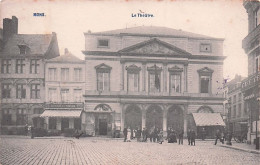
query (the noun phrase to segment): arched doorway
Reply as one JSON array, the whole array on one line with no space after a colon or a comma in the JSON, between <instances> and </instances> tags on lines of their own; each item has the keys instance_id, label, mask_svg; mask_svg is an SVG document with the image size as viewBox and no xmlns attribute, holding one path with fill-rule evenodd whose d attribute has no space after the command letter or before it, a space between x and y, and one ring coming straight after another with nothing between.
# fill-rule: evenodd
<instances>
[{"instance_id":1,"label":"arched doorway","mask_svg":"<svg viewBox=\"0 0 260 165\"><path fill-rule=\"evenodd\" d=\"M178 131L183 130L184 128L184 119L183 112L181 108L177 106L173 106L168 109L167 122L167 127L169 128L173 128L173 130Z\"/></svg>"},{"instance_id":2,"label":"arched doorway","mask_svg":"<svg viewBox=\"0 0 260 165\"><path fill-rule=\"evenodd\" d=\"M157 128L162 129L163 125L163 112L161 108L157 105L153 105L149 107L146 114L146 126L148 129L156 127L154 128Z\"/></svg>"},{"instance_id":3,"label":"arched doorway","mask_svg":"<svg viewBox=\"0 0 260 165\"><path fill-rule=\"evenodd\" d=\"M141 130L142 120L142 115L141 111L139 107L135 105L133 105L129 106L126 110L125 115L125 126L128 127L132 128L133 129L140 128Z\"/></svg>"}]
</instances>

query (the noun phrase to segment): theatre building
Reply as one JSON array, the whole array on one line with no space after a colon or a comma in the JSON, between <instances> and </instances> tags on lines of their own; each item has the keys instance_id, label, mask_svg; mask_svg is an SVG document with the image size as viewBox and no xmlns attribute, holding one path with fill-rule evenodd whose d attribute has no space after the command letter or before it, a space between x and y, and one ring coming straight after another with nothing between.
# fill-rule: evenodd
<instances>
[{"instance_id":1,"label":"theatre building","mask_svg":"<svg viewBox=\"0 0 260 165\"><path fill-rule=\"evenodd\" d=\"M170 127L177 131L182 129L186 135L188 129L195 129L199 134L201 127L206 127L208 136L212 136L214 129L225 126L221 116L223 109L223 96L221 91L223 76L223 61L225 58L223 55L223 39L215 38L174 29L164 27L143 26L131 28L123 29L94 33L90 31L85 34L85 49L86 75L85 108L86 118L84 119L86 124L85 130L88 134L95 135L104 135L111 136L114 130L122 130L126 127L146 129L157 128L162 129L165 133Z\"/></svg>"},{"instance_id":2,"label":"theatre building","mask_svg":"<svg viewBox=\"0 0 260 165\"><path fill-rule=\"evenodd\" d=\"M44 117L45 127L47 130L55 132L59 131L64 132L65 128L76 129L81 130L82 126L81 117L85 117L82 113L84 106L83 93L85 90L85 61L78 58L73 55L65 48L65 54L61 56L48 60L46 60L45 69L45 75L46 79L45 84L45 91L46 95L45 100L46 100L45 107L43 114L40 115L43 119Z\"/></svg>"}]
</instances>

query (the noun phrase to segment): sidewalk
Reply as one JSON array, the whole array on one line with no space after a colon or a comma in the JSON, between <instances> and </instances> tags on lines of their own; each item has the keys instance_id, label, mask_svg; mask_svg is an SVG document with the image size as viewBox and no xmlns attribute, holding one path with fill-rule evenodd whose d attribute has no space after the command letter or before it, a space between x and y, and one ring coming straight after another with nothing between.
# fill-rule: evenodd
<instances>
[{"instance_id":1,"label":"sidewalk","mask_svg":"<svg viewBox=\"0 0 260 165\"><path fill-rule=\"evenodd\" d=\"M220 145L222 147L233 149L247 152L251 153L260 154L260 150L256 150L256 146L252 144L240 143L238 143L234 141L232 141L232 145L231 146L226 144Z\"/></svg>"}]
</instances>

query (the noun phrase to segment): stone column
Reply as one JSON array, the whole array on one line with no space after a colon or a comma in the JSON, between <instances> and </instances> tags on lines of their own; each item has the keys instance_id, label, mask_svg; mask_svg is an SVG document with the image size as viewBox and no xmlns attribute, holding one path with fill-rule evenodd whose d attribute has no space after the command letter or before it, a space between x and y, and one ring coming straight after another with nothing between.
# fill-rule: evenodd
<instances>
[{"instance_id":1,"label":"stone column","mask_svg":"<svg viewBox=\"0 0 260 165\"><path fill-rule=\"evenodd\" d=\"M184 129L183 127L184 131L184 137L187 137L188 125L188 118L187 120L188 114L187 116L188 112L188 105L186 105L182 108L184 108L183 112L184 122Z\"/></svg>"},{"instance_id":2,"label":"stone column","mask_svg":"<svg viewBox=\"0 0 260 165\"><path fill-rule=\"evenodd\" d=\"M121 131L125 130L124 129L125 117L125 110L124 109L125 105L121 104Z\"/></svg>"},{"instance_id":3,"label":"stone column","mask_svg":"<svg viewBox=\"0 0 260 165\"><path fill-rule=\"evenodd\" d=\"M121 84L120 82L121 86L121 91L124 91L124 85L125 87L124 80L125 72L124 74L125 70L125 63L121 61L121 73L122 71L121 76Z\"/></svg>"},{"instance_id":4,"label":"stone column","mask_svg":"<svg viewBox=\"0 0 260 165\"><path fill-rule=\"evenodd\" d=\"M167 110L168 109L164 108L163 113L163 128L164 136L168 135L167 134Z\"/></svg>"},{"instance_id":5,"label":"stone column","mask_svg":"<svg viewBox=\"0 0 260 165\"><path fill-rule=\"evenodd\" d=\"M166 93L167 91L167 63L163 63L163 92Z\"/></svg>"},{"instance_id":6,"label":"stone column","mask_svg":"<svg viewBox=\"0 0 260 165\"><path fill-rule=\"evenodd\" d=\"M146 63L143 62L142 65L142 91L144 91L145 93L146 89Z\"/></svg>"},{"instance_id":7,"label":"stone column","mask_svg":"<svg viewBox=\"0 0 260 165\"><path fill-rule=\"evenodd\" d=\"M184 92L187 92L188 90L188 80L187 69L188 65L185 64L184 67Z\"/></svg>"},{"instance_id":8,"label":"stone column","mask_svg":"<svg viewBox=\"0 0 260 165\"><path fill-rule=\"evenodd\" d=\"M144 128L146 127L146 110L144 106L143 106L141 111L142 113L142 131L143 129Z\"/></svg>"}]
</instances>

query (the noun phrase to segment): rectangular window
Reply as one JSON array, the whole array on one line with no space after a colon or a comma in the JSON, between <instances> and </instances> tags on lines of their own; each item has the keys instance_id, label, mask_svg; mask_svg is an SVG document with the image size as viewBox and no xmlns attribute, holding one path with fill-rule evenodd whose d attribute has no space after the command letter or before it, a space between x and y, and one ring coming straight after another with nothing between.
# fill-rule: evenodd
<instances>
[{"instance_id":1,"label":"rectangular window","mask_svg":"<svg viewBox=\"0 0 260 165\"><path fill-rule=\"evenodd\" d=\"M240 103L238 106L238 117L242 117L241 116L242 105Z\"/></svg>"},{"instance_id":2,"label":"rectangular window","mask_svg":"<svg viewBox=\"0 0 260 165\"><path fill-rule=\"evenodd\" d=\"M69 100L69 89L61 89L61 101L64 102L68 102Z\"/></svg>"},{"instance_id":3,"label":"rectangular window","mask_svg":"<svg viewBox=\"0 0 260 165\"><path fill-rule=\"evenodd\" d=\"M211 44L201 44L200 47L200 51L203 52L211 52Z\"/></svg>"},{"instance_id":4,"label":"rectangular window","mask_svg":"<svg viewBox=\"0 0 260 165\"><path fill-rule=\"evenodd\" d=\"M173 93L180 93L181 91L181 78L180 74L171 74L170 77L170 92Z\"/></svg>"},{"instance_id":5,"label":"rectangular window","mask_svg":"<svg viewBox=\"0 0 260 165\"><path fill-rule=\"evenodd\" d=\"M27 122L27 110L23 108L19 108L18 110L17 108L17 112L16 116L17 114L16 118L17 116L16 123L18 125L25 125Z\"/></svg>"},{"instance_id":6,"label":"rectangular window","mask_svg":"<svg viewBox=\"0 0 260 165\"><path fill-rule=\"evenodd\" d=\"M247 115L248 113L248 104L245 100L244 105L244 114Z\"/></svg>"},{"instance_id":7,"label":"rectangular window","mask_svg":"<svg viewBox=\"0 0 260 165\"><path fill-rule=\"evenodd\" d=\"M153 73L149 73L149 91L152 92L160 92L160 88L157 88L155 82L155 74ZM160 73L159 75L159 84L160 82Z\"/></svg>"},{"instance_id":8,"label":"rectangular window","mask_svg":"<svg viewBox=\"0 0 260 165\"><path fill-rule=\"evenodd\" d=\"M19 99L25 99L26 97L26 93L25 84L17 84L16 89L16 98Z\"/></svg>"},{"instance_id":9,"label":"rectangular window","mask_svg":"<svg viewBox=\"0 0 260 165\"><path fill-rule=\"evenodd\" d=\"M109 47L109 40L105 39L102 39L98 40L98 47Z\"/></svg>"},{"instance_id":10,"label":"rectangular window","mask_svg":"<svg viewBox=\"0 0 260 165\"><path fill-rule=\"evenodd\" d=\"M57 119L55 118L49 118L49 129L56 129L57 123Z\"/></svg>"},{"instance_id":11,"label":"rectangular window","mask_svg":"<svg viewBox=\"0 0 260 165\"><path fill-rule=\"evenodd\" d=\"M69 68L61 68L61 81L69 81Z\"/></svg>"},{"instance_id":12,"label":"rectangular window","mask_svg":"<svg viewBox=\"0 0 260 165\"><path fill-rule=\"evenodd\" d=\"M236 112L237 108L236 110L236 105L234 105L233 108L233 117L236 117Z\"/></svg>"},{"instance_id":13,"label":"rectangular window","mask_svg":"<svg viewBox=\"0 0 260 165\"><path fill-rule=\"evenodd\" d=\"M24 73L25 63L25 59L17 59L16 62L16 73L20 74Z\"/></svg>"},{"instance_id":14,"label":"rectangular window","mask_svg":"<svg viewBox=\"0 0 260 165\"><path fill-rule=\"evenodd\" d=\"M32 59L30 62L30 73L35 74L39 73L39 59Z\"/></svg>"},{"instance_id":15,"label":"rectangular window","mask_svg":"<svg viewBox=\"0 0 260 165\"><path fill-rule=\"evenodd\" d=\"M11 113L11 109L2 109L2 125L12 125L12 124L11 115L12 117Z\"/></svg>"},{"instance_id":16,"label":"rectangular window","mask_svg":"<svg viewBox=\"0 0 260 165\"><path fill-rule=\"evenodd\" d=\"M34 108L34 114L42 114L44 110L42 109L44 108Z\"/></svg>"},{"instance_id":17,"label":"rectangular window","mask_svg":"<svg viewBox=\"0 0 260 165\"><path fill-rule=\"evenodd\" d=\"M57 100L57 92L56 88L49 88L48 93L49 101L52 102L56 102Z\"/></svg>"},{"instance_id":18,"label":"rectangular window","mask_svg":"<svg viewBox=\"0 0 260 165\"><path fill-rule=\"evenodd\" d=\"M80 68L74 68L74 81L76 81L77 82L82 80L82 69Z\"/></svg>"},{"instance_id":19,"label":"rectangular window","mask_svg":"<svg viewBox=\"0 0 260 165\"><path fill-rule=\"evenodd\" d=\"M40 99L40 84L32 84L31 87L31 99Z\"/></svg>"},{"instance_id":20,"label":"rectangular window","mask_svg":"<svg viewBox=\"0 0 260 165\"><path fill-rule=\"evenodd\" d=\"M233 98L233 103L236 103L237 101L236 95L234 95Z\"/></svg>"},{"instance_id":21,"label":"rectangular window","mask_svg":"<svg viewBox=\"0 0 260 165\"><path fill-rule=\"evenodd\" d=\"M50 81L58 80L57 79L57 69L55 68L49 68L48 71L48 77Z\"/></svg>"},{"instance_id":22,"label":"rectangular window","mask_svg":"<svg viewBox=\"0 0 260 165\"><path fill-rule=\"evenodd\" d=\"M97 78L98 76L97 81L97 85L98 89L96 90L101 91L109 91L110 83L110 74L106 72L100 72L98 73L97 74Z\"/></svg>"},{"instance_id":23,"label":"rectangular window","mask_svg":"<svg viewBox=\"0 0 260 165\"><path fill-rule=\"evenodd\" d=\"M81 97L82 99L82 90L80 89L74 89L74 93L73 91L74 95L74 101L77 102L81 102L82 101Z\"/></svg>"},{"instance_id":24,"label":"rectangular window","mask_svg":"<svg viewBox=\"0 0 260 165\"><path fill-rule=\"evenodd\" d=\"M200 92L203 93L209 93L210 91L209 92L210 86L210 76L200 76Z\"/></svg>"},{"instance_id":25,"label":"rectangular window","mask_svg":"<svg viewBox=\"0 0 260 165\"><path fill-rule=\"evenodd\" d=\"M11 84L2 84L2 98L11 98Z\"/></svg>"},{"instance_id":26,"label":"rectangular window","mask_svg":"<svg viewBox=\"0 0 260 165\"><path fill-rule=\"evenodd\" d=\"M260 70L260 67L259 62L260 64L259 57L257 57L256 60L256 66L255 70L256 68L256 72L257 74Z\"/></svg>"},{"instance_id":27,"label":"rectangular window","mask_svg":"<svg viewBox=\"0 0 260 165\"><path fill-rule=\"evenodd\" d=\"M11 59L2 59L1 73L10 73L11 71Z\"/></svg>"},{"instance_id":28,"label":"rectangular window","mask_svg":"<svg viewBox=\"0 0 260 165\"><path fill-rule=\"evenodd\" d=\"M137 73L128 73L128 91L136 91L134 92L139 91L139 74Z\"/></svg>"},{"instance_id":29,"label":"rectangular window","mask_svg":"<svg viewBox=\"0 0 260 165\"><path fill-rule=\"evenodd\" d=\"M238 96L238 101L241 101L242 99L242 93L239 93Z\"/></svg>"},{"instance_id":30,"label":"rectangular window","mask_svg":"<svg viewBox=\"0 0 260 165\"><path fill-rule=\"evenodd\" d=\"M255 27L257 27L260 23L260 8L258 8L255 12Z\"/></svg>"}]
</instances>

